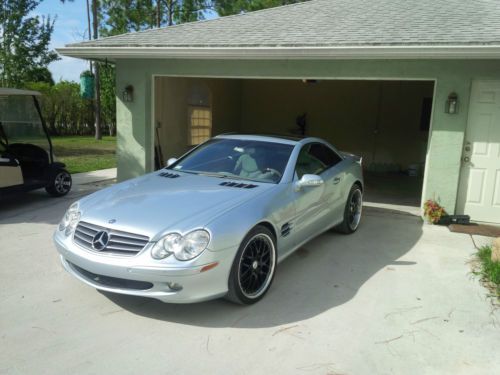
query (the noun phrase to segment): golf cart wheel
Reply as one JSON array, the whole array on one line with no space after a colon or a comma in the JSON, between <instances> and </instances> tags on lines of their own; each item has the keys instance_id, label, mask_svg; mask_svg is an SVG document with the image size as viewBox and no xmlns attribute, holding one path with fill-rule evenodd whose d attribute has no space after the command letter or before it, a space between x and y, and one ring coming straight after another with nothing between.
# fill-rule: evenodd
<instances>
[{"instance_id":1,"label":"golf cart wheel","mask_svg":"<svg viewBox=\"0 0 500 375\"><path fill-rule=\"evenodd\" d=\"M361 220L362 212L363 196L362 191L360 186L357 183L352 186L350 191L348 197L344 211L344 219L342 223L335 228L340 232L346 234L350 234L355 232L358 228Z\"/></svg>"},{"instance_id":2,"label":"golf cart wheel","mask_svg":"<svg viewBox=\"0 0 500 375\"><path fill-rule=\"evenodd\" d=\"M249 305L253 304L262 299L269 289L273 280L275 272L277 259L276 252L276 241L273 234L265 226L257 226L249 232L242 242L237 253L231 269L228 285L229 289L226 299L239 304Z\"/></svg>"},{"instance_id":3,"label":"golf cart wheel","mask_svg":"<svg viewBox=\"0 0 500 375\"><path fill-rule=\"evenodd\" d=\"M51 195L56 197L60 197L65 195L71 190L72 184L72 179L70 174L64 169L59 168L53 170L50 175L49 179L49 183L46 188L47 193Z\"/></svg>"}]
</instances>

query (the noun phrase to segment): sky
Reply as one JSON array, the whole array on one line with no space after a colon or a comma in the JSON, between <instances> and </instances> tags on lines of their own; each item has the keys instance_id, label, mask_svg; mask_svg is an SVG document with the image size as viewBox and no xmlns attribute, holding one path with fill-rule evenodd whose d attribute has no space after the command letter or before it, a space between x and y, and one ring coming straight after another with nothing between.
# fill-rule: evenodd
<instances>
[{"instance_id":1,"label":"sky","mask_svg":"<svg viewBox=\"0 0 500 375\"><path fill-rule=\"evenodd\" d=\"M76 0L62 4L60 0L44 0L37 8L35 12L38 15L49 15L52 17L57 17L55 23L54 32L52 36L51 45L51 49L62 47L67 44L81 41L88 38L86 22L87 18L86 13L86 0ZM79 81L79 77L80 73L88 68L88 63L82 60L66 57L61 57L61 60L55 62L49 65L49 69L53 76L54 81L65 80L70 80Z\"/></svg>"},{"instance_id":2,"label":"sky","mask_svg":"<svg viewBox=\"0 0 500 375\"><path fill-rule=\"evenodd\" d=\"M53 18L56 17L56 19L50 47L53 49L58 48L70 43L73 43L88 39L87 26L86 0L75 0L71 2L66 1L63 5L60 0L43 0L34 13L40 16L45 16L49 15ZM88 68L88 62L82 60L61 56L61 59L49 65L49 69L53 76L54 81L67 80L79 81L79 77L80 73ZM214 18L217 14L208 14L206 18Z\"/></svg>"}]
</instances>

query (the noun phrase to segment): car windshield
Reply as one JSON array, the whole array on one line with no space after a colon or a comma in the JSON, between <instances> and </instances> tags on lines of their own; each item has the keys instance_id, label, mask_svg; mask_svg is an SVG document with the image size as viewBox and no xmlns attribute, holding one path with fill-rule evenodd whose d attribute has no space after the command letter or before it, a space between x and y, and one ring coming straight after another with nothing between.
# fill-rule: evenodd
<instances>
[{"instance_id":1,"label":"car windshield","mask_svg":"<svg viewBox=\"0 0 500 375\"><path fill-rule=\"evenodd\" d=\"M37 145L48 151L49 147L48 140L42 125L40 117L35 106L33 96L17 95L8 95L4 96L0 95L0 143L4 149L7 144L25 143Z\"/></svg>"},{"instance_id":2,"label":"car windshield","mask_svg":"<svg viewBox=\"0 0 500 375\"><path fill-rule=\"evenodd\" d=\"M281 179L294 146L285 144L270 142L247 140L215 138L205 143L167 168L190 173L213 175L217 177L232 178L271 183L278 183Z\"/></svg>"}]
</instances>

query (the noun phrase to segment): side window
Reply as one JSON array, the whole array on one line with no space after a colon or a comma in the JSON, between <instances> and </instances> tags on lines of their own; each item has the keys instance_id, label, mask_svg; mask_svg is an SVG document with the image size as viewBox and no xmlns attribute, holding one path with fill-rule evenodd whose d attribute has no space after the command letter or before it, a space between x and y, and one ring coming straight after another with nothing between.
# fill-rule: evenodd
<instances>
[{"instance_id":1,"label":"side window","mask_svg":"<svg viewBox=\"0 0 500 375\"><path fill-rule=\"evenodd\" d=\"M330 148L324 145L319 143L311 144L310 153L312 155L326 165L328 167L325 169L332 167L342 161L341 157Z\"/></svg>"},{"instance_id":2,"label":"side window","mask_svg":"<svg viewBox=\"0 0 500 375\"><path fill-rule=\"evenodd\" d=\"M318 143L313 143L303 146L300 152L297 161L296 170L299 180L305 174L313 174L317 175L339 163L342 159L335 152L325 145Z\"/></svg>"}]
</instances>

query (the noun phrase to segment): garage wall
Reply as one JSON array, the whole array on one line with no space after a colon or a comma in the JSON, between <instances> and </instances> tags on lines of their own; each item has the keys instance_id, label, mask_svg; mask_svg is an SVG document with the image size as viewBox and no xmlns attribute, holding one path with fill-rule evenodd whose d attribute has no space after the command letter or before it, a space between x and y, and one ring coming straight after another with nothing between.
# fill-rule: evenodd
<instances>
[{"instance_id":1,"label":"garage wall","mask_svg":"<svg viewBox=\"0 0 500 375\"><path fill-rule=\"evenodd\" d=\"M296 131L296 117L307 112L307 135L316 136L326 139L342 150L347 151L363 156L366 167L373 162L380 164L396 164L405 169L412 163L424 163L429 132L420 130L420 121L423 98L433 96L433 82L375 81L357 81L325 80L314 83L305 83L301 80L243 80L242 85L242 130L252 132L285 134Z\"/></svg>"},{"instance_id":2,"label":"garage wall","mask_svg":"<svg viewBox=\"0 0 500 375\"><path fill-rule=\"evenodd\" d=\"M212 117L213 135L238 130L241 114L240 106L241 86L240 80L201 79L185 78L155 77L155 124L161 124L158 130L164 159L181 156L189 149L188 144L188 97L193 87L202 85L206 86L211 94Z\"/></svg>"}]
</instances>

